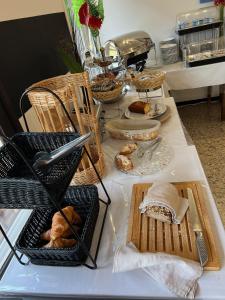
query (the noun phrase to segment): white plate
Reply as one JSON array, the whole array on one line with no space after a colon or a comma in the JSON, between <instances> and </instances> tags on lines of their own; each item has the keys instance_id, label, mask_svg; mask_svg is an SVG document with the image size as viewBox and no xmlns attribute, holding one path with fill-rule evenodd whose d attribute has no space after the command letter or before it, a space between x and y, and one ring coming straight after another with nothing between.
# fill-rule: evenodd
<instances>
[{"instance_id":1,"label":"white plate","mask_svg":"<svg viewBox=\"0 0 225 300\"><path fill-rule=\"evenodd\" d=\"M155 110L154 108L155 104L151 105L152 108L149 113L145 114L137 113L130 112L129 108L126 109L124 114L126 118L135 120L139 119L140 120L144 120L153 119L158 117L162 115L166 112L167 108L167 106L165 104L159 103L157 105L157 111L155 114Z\"/></svg>"}]
</instances>

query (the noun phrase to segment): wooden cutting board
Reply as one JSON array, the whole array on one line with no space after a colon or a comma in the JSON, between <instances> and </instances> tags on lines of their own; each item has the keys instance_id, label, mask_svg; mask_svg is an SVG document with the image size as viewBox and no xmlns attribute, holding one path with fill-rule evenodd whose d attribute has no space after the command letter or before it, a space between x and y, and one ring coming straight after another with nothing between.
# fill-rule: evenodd
<instances>
[{"instance_id":1,"label":"wooden cutting board","mask_svg":"<svg viewBox=\"0 0 225 300\"><path fill-rule=\"evenodd\" d=\"M199 261L195 241L195 235L192 229L190 219L189 208L181 224L167 224L146 216L140 213L139 206L143 199L143 198L151 184L135 184L133 187L132 198L128 229L128 242L130 241L142 252L165 252L171 254L176 255L197 261ZM174 183L180 195L187 198L187 189L188 187L192 189L202 226L204 235L208 250L208 254L209 260L207 264L204 268L206 270L220 270L220 264L219 257L211 225L210 223L207 209L203 195L203 191L199 182L185 182L183 183Z\"/></svg>"}]
</instances>

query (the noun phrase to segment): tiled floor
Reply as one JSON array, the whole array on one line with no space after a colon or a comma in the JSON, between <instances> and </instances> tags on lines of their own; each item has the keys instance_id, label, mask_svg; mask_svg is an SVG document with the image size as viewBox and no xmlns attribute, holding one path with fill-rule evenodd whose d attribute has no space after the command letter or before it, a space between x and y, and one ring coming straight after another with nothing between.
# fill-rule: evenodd
<instances>
[{"instance_id":1,"label":"tiled floor","mask_svg":"<svg viewBox=\"0 0 225 300\"><path fill-rule=\"evenodd\" d=\"M225 227L225 122L220 122L220 106L218 102L214 102L209 105L207 103L203 103L194 105L190 105L178 108L179 113L181 118L197 149L204 169L214 196L220 214Z\"/></svg>"}]
</instances>

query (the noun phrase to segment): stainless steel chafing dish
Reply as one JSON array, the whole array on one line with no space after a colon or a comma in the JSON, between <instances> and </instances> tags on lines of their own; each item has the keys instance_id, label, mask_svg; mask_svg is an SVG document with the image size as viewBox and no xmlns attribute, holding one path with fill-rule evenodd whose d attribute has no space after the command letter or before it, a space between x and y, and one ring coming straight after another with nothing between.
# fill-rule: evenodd
<instances>
[{"instance_id":1,"label":"stainless steel chafing dish","mask_svg":"<svg viewBox=\"0 0 225 300\"><path fill-rule=\"evenodd\" d=\"M110 40L106 42L104 46L105 50L105 56L112 56L116 59L123 60L124 65L127 66L135 64L137 68L143 67L148 57L149 51L153 48L155 48L155 44L150 37L149 34L143 31L137 31L122 35L116 38Z\"/></svg>"}]
</instances>

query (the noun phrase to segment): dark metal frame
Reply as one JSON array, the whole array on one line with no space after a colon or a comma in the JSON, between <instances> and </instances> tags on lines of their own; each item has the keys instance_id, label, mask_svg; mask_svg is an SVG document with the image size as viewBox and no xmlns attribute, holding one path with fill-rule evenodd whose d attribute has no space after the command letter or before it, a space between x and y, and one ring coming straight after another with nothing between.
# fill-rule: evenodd
<instances>
[{"instance_id":1,"label":"dark metal frame","mask_svg":"<svg viewBox=\"0 0 225 300\"><path fill-rule=\"evenodd\" d=\"M91 269L97 269L97 259L99 251L101 241L108 208L111 202L110 196L109 195L96 168L92 159L85 146L83 146L84 151L87 155L96 174L104 191L107 198L107 202L99 198L99 201L105 205L105 210L100 231L99 237L96 249L94 256L90 254L90 252L79 236L76 232L66 216L63 212L61 207L54 199L45 186L39 178L36 172L26 159L22 152L18 148L11 140L4 136L3 137L15 150L20 156L23 160L34 176L41 184L43 188L46 192L49 198L58 211L60 212L68 224L71 230L75 237L79 242L84 252L91 261L92 265L88 264L84 261L80 261L76 262L76 265L83 265ZM59 96L51 90L45 87L32 87L25 90L20 99L20 108L27 132L30 132L24 112L23 107L23 100L26 95L30 92L35 90L42 91L46 91L53 95L60 103L73 128L74 132L78 133L78 132L63 103ZM8 238L1 225L0 226L0 230L3 235L16 258L22 265L26 265L30 262L22 262L22 257L23 256L19 257L15 249ZM64 192L62 192L61 195L64 196ZM69 187L67 186L64 191ZM73 265L72 261L70 265ZM61 201L58 202L61 203Z\"/></svg>"}]
</instances>

